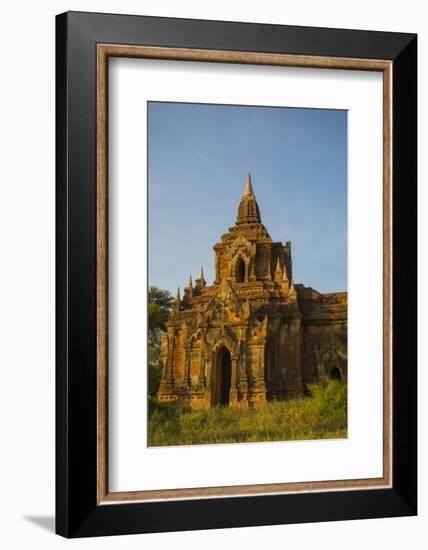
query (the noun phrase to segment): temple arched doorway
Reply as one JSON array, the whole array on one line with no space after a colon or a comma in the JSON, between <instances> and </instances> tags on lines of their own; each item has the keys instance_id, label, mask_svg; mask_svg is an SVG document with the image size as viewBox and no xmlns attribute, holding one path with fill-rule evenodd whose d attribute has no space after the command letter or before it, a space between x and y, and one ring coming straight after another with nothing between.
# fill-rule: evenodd
<instances>
[{"instance_id":1,"label":"temple arched doorway","mask_svg":"<svg viewBox=\"0 0 428 550\"><path fill-rule=\"evenodd\" d=\"M342 381L342 376L340 371L338 367L336 366L334 366L330 371L329 376L331 379L339 381L339 382Z\"/></svg>"},{"instance_id":2,"label":"temple arched doorway","mask_svg":"<svg viewBox=\"0 0 428 550\"><path fill-rule=\"evenodd\" d=\"M219 405L228 406L229 404L231 381L231 355L228 349L223 346L218 350L212 383L212 405Z\"/></svg>"},{"instance_id":3,"label":"temple arched doorway","mask_svg":"<svg viewBox=\"0 0 428 550\"><path fill-rule=\"evenodd\" d=\"M245 282L245 269L246 269L244 260L240 257L239 257L236 263L236 270L235 274L236 282Z\"/></svg>"}]
</instances>

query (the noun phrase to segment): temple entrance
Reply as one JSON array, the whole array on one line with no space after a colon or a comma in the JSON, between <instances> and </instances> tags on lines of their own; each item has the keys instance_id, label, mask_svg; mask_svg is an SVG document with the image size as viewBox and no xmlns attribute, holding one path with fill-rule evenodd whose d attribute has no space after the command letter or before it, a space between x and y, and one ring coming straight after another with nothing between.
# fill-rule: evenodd
<instances>
[{"instance_id":1,"label":"temple entrance","mask_svg":"<svg viewBox=\"0 0 428 550\"><path fill-rule=\"evenodd\" d=\"M212 405L221 405L228 406L229 402L231 383L231 355L227 348L223 347L218 352L212 388Z\"/></svg>"},{"instance_id":2,"label":"temple entrance","mask_svg":"<svg viewBox=\"0 0 428 550\"><path fill-rule=\"evenodd\" d=\"M331 369L329 377L332 378L330 379L341 381L342 377L339 369L335 366Z\"/></svg>"}]
</instances>

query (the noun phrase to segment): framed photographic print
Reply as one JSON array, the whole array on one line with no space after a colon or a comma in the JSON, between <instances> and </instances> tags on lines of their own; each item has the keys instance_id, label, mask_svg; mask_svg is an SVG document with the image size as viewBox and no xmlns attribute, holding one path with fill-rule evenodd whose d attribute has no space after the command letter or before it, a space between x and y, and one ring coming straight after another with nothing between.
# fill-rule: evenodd
<instances>
[{"instance_id":1,"label":"framed photographic print","mask_svg":"<svg viewBox=\"0 0 428 550\"><path fill-rule=\"evenodd\" d=\"M416 515L416 35L406 34L71 12L57 16L57 457L57 533L70 537Z\"/></svg>"}]
</instances>

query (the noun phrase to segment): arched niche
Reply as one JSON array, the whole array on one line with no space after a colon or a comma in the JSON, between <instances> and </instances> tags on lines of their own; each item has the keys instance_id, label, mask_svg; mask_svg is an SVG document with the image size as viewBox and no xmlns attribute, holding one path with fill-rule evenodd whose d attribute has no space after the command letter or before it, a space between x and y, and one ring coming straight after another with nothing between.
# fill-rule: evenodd
<instances>
[{"instance_id":1,"label":"arched niche","mask_svg":"<svg viewBox=\"0 0 428 550\"><path fill-rule=\"evenodd\" d=\"M246 276L246 265L242 257L238 257L235 267L235 279L237 283L240 283L245 282Z\"/></svg>"}]
</instances>

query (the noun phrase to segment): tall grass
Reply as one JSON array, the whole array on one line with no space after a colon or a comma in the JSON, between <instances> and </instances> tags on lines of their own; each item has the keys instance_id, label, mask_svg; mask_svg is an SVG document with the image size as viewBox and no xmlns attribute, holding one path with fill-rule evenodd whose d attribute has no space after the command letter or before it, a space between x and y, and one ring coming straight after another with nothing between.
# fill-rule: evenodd
<instances>
[{"instance_id":1,"label":"tall grass","mask_svg":"<svg viewBox=\"0 0 428 550\"><path fill-rule=\"evenodd\" d=\"M148 428L149 446L190 445L217 443L229 443L343 438L347 437L347 386L334 379L323 385L309 385L310 396L300 399L285 401L274 401L262 406L245 408L234 408L218 406L207 410L192 411L191 409L172 404L160 404L151 398L149 402L149 421Z\"/></svg>"}]
</instances>

